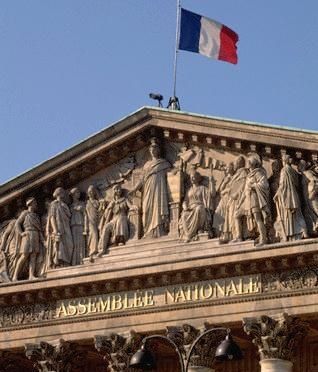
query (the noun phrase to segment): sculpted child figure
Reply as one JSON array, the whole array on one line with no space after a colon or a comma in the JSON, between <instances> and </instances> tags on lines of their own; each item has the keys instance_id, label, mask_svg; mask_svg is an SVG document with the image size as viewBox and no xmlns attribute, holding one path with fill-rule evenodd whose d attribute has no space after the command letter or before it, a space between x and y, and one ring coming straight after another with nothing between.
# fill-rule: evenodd
<instances>
[{"instance_id":1,"label":"sculpted child figure","mask_svg":"<svg viewBox=\"0 0 318 372\"><path fill-rule=\"evenodd\" d=\"M113 187L113 197L111 201L108 205L104 212L103 221L100 227L99 253L98 255L100 256L104 254L111 243L118 245L124 245L129 238L129 225L128 214L129 210L136 209L123 194L123 190L120 184L118 184Z\"/></svg>"}]
</instances>

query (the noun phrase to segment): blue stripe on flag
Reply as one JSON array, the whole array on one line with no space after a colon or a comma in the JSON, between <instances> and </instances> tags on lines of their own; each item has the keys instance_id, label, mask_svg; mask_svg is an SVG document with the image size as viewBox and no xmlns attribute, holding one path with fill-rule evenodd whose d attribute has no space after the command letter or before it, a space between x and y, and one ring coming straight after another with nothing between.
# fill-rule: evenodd
<instances>
[{"instance_id":1,"label":"blue stripe on flag","mask_svg":"<svg viewBox=\"0 0 318 372\"><path fill-rule=\"evenodd\" d=\"M179 38L179 49L185 50L193 52L199 53L199 45L201 25L201 16L197 14L193 13L182 8L181 11L180 40Z\"/></svg>"}]
</instances>

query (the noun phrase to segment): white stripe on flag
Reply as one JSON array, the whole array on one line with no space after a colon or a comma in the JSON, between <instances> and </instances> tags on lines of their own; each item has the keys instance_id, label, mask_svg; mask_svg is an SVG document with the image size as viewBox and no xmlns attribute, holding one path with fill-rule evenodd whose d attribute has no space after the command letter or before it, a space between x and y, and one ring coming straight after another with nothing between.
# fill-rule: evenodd
<instances>
[{"instance_id":1,"label":"white stripe on flag","mask_svg":"<svg viewBox=\"0 0 318 372\"><path fill-rule=\"evenodd\" d=\"M201 26L199 44L199 53L208 57L218 59L220 50L220 43L221 45L220 35L222 27L222 24L207 18L201 16Z\"/></svg>"}]
</instances>

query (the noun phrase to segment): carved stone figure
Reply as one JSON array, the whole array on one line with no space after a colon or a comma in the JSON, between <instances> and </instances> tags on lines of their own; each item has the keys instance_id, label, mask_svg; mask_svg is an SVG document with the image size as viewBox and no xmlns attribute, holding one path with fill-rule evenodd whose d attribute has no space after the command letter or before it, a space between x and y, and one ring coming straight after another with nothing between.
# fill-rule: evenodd
<instances>
[{"instance_id":1,"label":"carved stone figure","mask_svg":"<svg viewBox=\"0 0 318 372\"><path fill-rule=\"evenodd\" d=\"M305 160L299 161L298 170L300 173L302 196L303 214L307 225L308 231L310 235L316 234L318 229L318 163L314 163L311 167L307 168L307 164Z\"/></svg>"},{"instance_id":2,"label":"carved stone figure","mask_svg":"<svg viewBox=\"0 0 318 372\"><path fill-rule=\"evenodd\" d=\"M87 191L88 199L86 205L85 226L84 233L87 237L87 244L88 254L91 260L93 260L94 255L98 254L99 231L98 227L100 218L100 203L98 199L97 192L96 188L92 185L90 185Z\"/></svg>"},{"instance_id":3,"label":"carved stone figure","mask_svg":"<svg viewBox=\"0 0 318 372\"><path fill-rule=\"evenodd\" d=\"M225 221L226 209L228 202L230 187L229 188L232 178L235 171L233 162L230 162L225 169L225 174L221 182L217 191L220 198L216 209L213 216L213 227L220 239L220 241L225 242L229 240L229 236L224 236L223 226Z\"/></svg>"},{"instance_id":4,"label":"carved stone figure","mask_svg":"<svg viewBox=\"0 0 318 372\"><path fill-rule=\"evenodd\" d=\"M245 167L245 158L241 155L236 159L234 167L235 172L229 184L228 199L227 204L225 207L225 212L223 228L223 235L225 242L226 242L233 238L237 241L239 234L239 232L235 230L236 227L234 223L234 215L240 211L243 207L244 195L244 190L248 171Z\"/></svg>"},{"instance_id":5,"label":"carved stone figure","mask_svg":"<svg viewBox=\"0 0 318 372\"><path fill-rule=\"evenodd\" d=\"M236 236L236 240L240 241L243 240L243 226L242 217L246 216L247 222L247 227L250 232L257 230L259 234L258 245L262 245L267 243L267 235L266 226L270 218L269 190L269 186L265 169L262 167L261 160L258 154L254 153L249 155L248 162L249 173L247 174L245 186L243 193L243 207L237 210L234 216Z\"/></svg>"},{"instance_id":6,"label":"carved stone figure","mask_svg":"<svg viewBox=\"0 0 318 372\"><path fill-rule=\"evenodd\" d=\"M17 281L26 263L28 267L28 279L36 279L36 268L37 258L40 254L43 261L44 241L40 218L36 212L37 208L37 201L32 197L26 201L27 210L22 212L15 223L15 228L17 236L16 243L16 254L14 258L14 271L12 279L13 281Z\"/></svg>"},{"instance_id":7,"label":"carved stone figure","mask_svg":"<svg viewBox=\"0 0 318 372\"><path fill-rule=\"evenodd\" d=\"M70 222L73 240L74 247L72 259L72 265L77 265L82 264L85 256L85 250L86 248L84 232L85 214L85 203L80 200L80 189L76 188L71 189L70 193L72 197L73 201L70 208L71 212L71 218Z\"/></svg>"},{"instance_id":8,"label":"carved stone figure","mask_svg":"<svg viewBox=\"0 0 318 372\"><path fill-rule=\"evenodd\" d=\"M282 157L283 166L280 173L279 187L274 197L277 211L277 218L275 222L275 230L280 239L284 241L295 240L308 237L306 224L301 209L301 204L299 196L299 174L291 165L292 160L289 155L285 154Z\"/></svg>"},{"instance_id":9,"label":"carved stone figure","mask_svg":"<svg viewBox=\"0 0 318 372\"><path fill-rule=\"evenodd\" d=\"M125 244L129 237L129 231L128 210L135 208L123 194L123 190L120 184L113 186L113 199L108 205L104 212L100 226L99 255L104 254L111 243L115 243L117 245L121 244Z\"/></svg>"},{"instance_id":10,"label":"carved stone figure","mask_svg":"<svg viewBox=\"0 0 318 372\"><path fill-rule=\"evenodd\" d=\"M48 239L47 244L48 249L47 266L48 268L52 268L71 265L73 252L73 242L70 224L71 214L70 210L66 203L62 200L65 198L65 190L61 187L59 187L54 191L53 196L55 199L50 205L47 224L47 234Z\"/></svg>"},{"instance_id":11,"label":"carved stone figure","mask_svg":"<svg viewBox=\"0 0 318 372\"><path fill-rule=\"evenodd\" d=\"M198 239L198 233L207 231L211 238L212 217L211 213L212 207L212 193L210 189L202 184L202 178L198 171L193 169L190 174L191 187L187 192L185 199L182 206L183 210L179 221L180 235L181 239L187 242Z\"/></svg>"},{"instance_id":12,"label":"carved stone figure","mask_svg":"<svg viewBox=\"0 0 318 372\"><path fill-rule=\"evenodd\" d=\"M160 157L160 149L155 139L153 139L149 149L149 151L152 159L146 162L143 168L144 173L142 179L134 188L131 192L131 194L135 193L138 190L142 190L142 218L144 237L156 238L166 234L167 230L169 215L169 213L167 179L167 172L171 167L170 163Z\"/></svg>"}]
</instances>

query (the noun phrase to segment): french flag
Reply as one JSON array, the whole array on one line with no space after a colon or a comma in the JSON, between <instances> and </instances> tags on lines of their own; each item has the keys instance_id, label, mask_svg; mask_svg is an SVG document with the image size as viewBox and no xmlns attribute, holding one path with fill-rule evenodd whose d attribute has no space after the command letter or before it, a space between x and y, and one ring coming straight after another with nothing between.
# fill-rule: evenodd
<instances>
[{"instance_id":1,"label":"french flag","mask_svg":"<svg viewBox=\"0 0 318 372\"><path fill-rule=\"evenodd\" d=\"M198 53L211 58L225 61L236 65L238 60L237 53L237 49L236 44L239 39L238 35L232 30L226 26L215 21L181 8L181 15L180 34L179 43L179 49Z\"/></svg>"}]
</instances>

